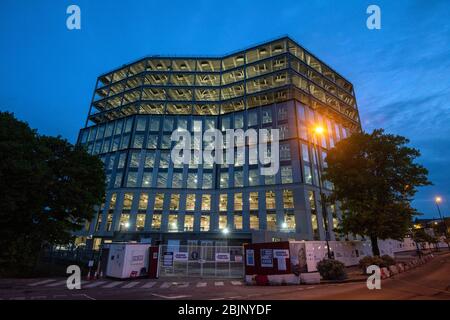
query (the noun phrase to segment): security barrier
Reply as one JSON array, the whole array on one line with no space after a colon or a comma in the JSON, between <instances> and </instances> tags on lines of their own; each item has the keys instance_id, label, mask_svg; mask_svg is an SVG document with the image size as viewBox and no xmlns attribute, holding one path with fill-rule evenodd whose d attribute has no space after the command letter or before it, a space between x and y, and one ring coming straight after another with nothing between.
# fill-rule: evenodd
<instances>
[{"instance_id":1,"label":"security barrier","mask_svg":"<svg viewBox=\"0 0 450 320\"><path fill-rule=\"evenodd\" d=\"M160 245L159 274L160 277L168 276L183 277L204 277L227 278L243 278L244 274L243 251L243 247L239 246L221 246L179 245L175 246L167 245Z\"/></svg>"}]
</instances>

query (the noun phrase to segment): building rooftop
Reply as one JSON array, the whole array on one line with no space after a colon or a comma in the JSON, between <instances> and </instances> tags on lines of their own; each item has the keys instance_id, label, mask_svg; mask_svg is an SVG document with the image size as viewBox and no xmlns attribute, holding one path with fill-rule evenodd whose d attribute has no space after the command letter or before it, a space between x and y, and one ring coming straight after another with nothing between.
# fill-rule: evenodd
<instances>
[{"instance_id":1,"label":"building rooftop","mask_svg":"<svg viewBox=\"0 0 450 320\"><path fill-rule=\"evenodd\" d=\"M88 120L99 123L134 114L174 114L217 115L294 99L304 103L332 118L337 118L341 122L346 122L349 127L360 127L359 117L352 84L289 37L285 36L265 43L219 57L206 57L148 56L99 76L93 98Z\"/></svg>"}]
</instances>

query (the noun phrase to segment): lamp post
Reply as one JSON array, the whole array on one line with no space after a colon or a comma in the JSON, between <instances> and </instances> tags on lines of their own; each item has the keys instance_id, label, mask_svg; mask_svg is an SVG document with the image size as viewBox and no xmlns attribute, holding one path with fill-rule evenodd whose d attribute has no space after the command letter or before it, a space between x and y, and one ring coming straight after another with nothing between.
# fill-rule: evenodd
<instances>
[{"instance_id":1,"label":"lamp post","mask_svg":"<svg viewBox=\"0 0 450 320\"><path fill-rule=\"evenodd\" d=\"M315 156L318 175L318 181L321 203L325 229L325 237L327 249L327 254L329 259L332 259L331 250L330 251L329 241L328 218L328 214L325 202L325 195L323 192L322 180L321 175L321 168L318 150L318 142L317 135L324 135L324 128L320 126L316 126L313 130L313 149Z\"/></svg>"},{"instance_id":2,"label":"lamp post","mask_svg":"<svg viewBox=\"0 0 450 320\"><path fill-rule=\"evenodd\" d=\"M439 203L443 202L442 201L442 199L440 196L436 196L435 198L435 202L439 215L439 216L443 223L444 229L444 233L449 250L450 250L450 243L448 242L447 227L445 219L441 213Z\"/></svg>"}]
</instances>

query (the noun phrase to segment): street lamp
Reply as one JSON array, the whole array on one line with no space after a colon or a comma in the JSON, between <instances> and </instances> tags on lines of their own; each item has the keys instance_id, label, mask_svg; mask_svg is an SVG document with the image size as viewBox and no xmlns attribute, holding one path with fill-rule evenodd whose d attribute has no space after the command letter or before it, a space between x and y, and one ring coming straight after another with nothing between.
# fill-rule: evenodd
<instances>
[{"instance_id":1,"label":"street lamp","mask_svg":"<svg viewBox=\"0 0 450 320\"><path fill-rule=\"evenodd\" d=\"M321 168L318 151L318 136L322 136L325 132L325 130L322 126L318 125L313 128L313 149L315 156L318 175L318 180L320 196L322 208L324 222L325 230L325 237L327 249L327 254L329 259L332 259L331 250L330 251L329 240L328 219L328 215L326 206L325 201L325 195L323 192L322 180L321 175Z\"/></svg>"},{"instance_id":2,"label":"street lamp","mask_svg":"<svg viewBox=\"0 0 450 320\"><path fill-rule=\"evenodd\" d=\"M442 198L440 196L436 196L435 198L435 202L439 215L439 216L443 223L444 229L444 234L450 251L450 243L448 242L447 227L445 219L441 213L439 204L442 202Z\"/></svg>"}]
</instances>

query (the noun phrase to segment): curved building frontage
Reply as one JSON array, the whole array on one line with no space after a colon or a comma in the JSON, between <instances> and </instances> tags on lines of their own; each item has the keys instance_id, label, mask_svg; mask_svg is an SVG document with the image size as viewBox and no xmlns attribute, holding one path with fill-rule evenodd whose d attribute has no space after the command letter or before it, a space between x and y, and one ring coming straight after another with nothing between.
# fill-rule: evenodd
<instances>
[{"instance_id":1,"label":"curved building frontage","mask_svg":"<svg viewBox=\"0 0 450 320\"><path fill-rule=\"evenodd\" d=\"M218 245L233 245L251 241L304 240L335 240L333 228L338 223L340 212L338 204L323 209L320 200L320 171L326 166L326 153L336 142L361 129L353 85L287 36L257 46L221 57L173 57L149 56L98 77L85 128L80 130L78 143L85 146L90 153L98 155L105 164L107 191L104 204L98 208L96 218L77 234L77 242L87 242L96 248L103 242L113 240L131 240L161 243ZM235 160L232 164L204 163L195 160L202 155L198 150L207 146L201 134L210 129L217 129L225 134L228 129L279 129L279 170L273 175L261 175L262 164L251 158L247 142L243 153L235 149ZM192 133L192 159L188 164L175 164L171 159L171 151L175 143L171 139L172 132L180 127ZM314 136L310 129L318 124L325 129L322 136ZM324 193L333 186L324 180L321 186Z\"/></svg>"}]
</instances>

